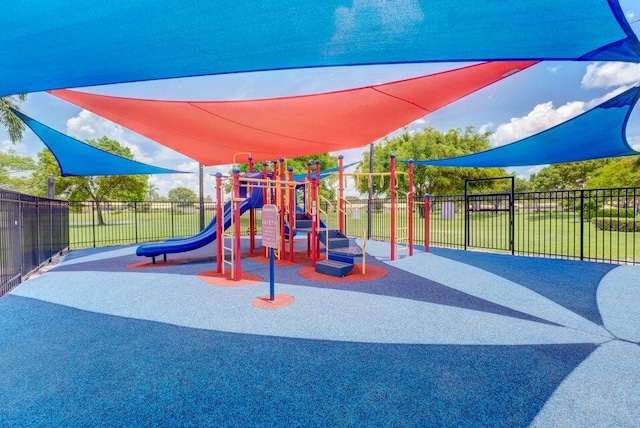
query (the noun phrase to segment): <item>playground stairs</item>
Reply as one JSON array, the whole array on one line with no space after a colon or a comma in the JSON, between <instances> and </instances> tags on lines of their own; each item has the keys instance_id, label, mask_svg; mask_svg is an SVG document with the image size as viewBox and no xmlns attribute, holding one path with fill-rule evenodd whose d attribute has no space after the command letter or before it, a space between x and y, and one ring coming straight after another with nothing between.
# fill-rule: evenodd
<instances>
[{"instance_id":1,"label":"playground stairs","mask_svg":"<svg viewBox=\"0 0 640 428\"><path fill-rule=\"evenodd\" d=\"M316 262L315 272L337 277L342 277L350 273L354 266L356 257L362 257L362 250L358 247L350 245L350 239L337 230L330 230L326 231L320 231L319 236L320 242L327 245L328 259Z\"/></svg>"}]
</instances>

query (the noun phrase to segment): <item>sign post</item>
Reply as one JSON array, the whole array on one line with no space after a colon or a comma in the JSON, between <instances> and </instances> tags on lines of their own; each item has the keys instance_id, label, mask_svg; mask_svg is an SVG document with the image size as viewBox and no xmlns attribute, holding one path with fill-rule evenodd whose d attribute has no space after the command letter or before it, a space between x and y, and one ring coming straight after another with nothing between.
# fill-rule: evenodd
<instances>
[{"instance_id":1,"label":"sign post","mask_svg":"<svg viewBox=\"0 0 640 428\"><path fill-rule=\"evenodd\" d=\"M275 297L274 258L274 248L278 248L279 226L280 222L278 208L276 205L270 204L262 206L262 246L269 249L270 282L270 300L274 301Z\"/></svg>"}]
</instances>

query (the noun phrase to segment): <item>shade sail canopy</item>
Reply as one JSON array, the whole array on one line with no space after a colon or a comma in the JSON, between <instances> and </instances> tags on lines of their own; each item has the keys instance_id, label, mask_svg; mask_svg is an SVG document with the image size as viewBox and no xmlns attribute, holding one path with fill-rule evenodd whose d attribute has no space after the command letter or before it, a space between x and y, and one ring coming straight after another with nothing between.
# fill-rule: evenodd
<instances>
[{"instance_id":1,"label":"shade sail canopy","mask_svg":"<svg viewBox=\"0 0 640 428\"><path fill-rule=\"evenodd\" d=\"M59 165L62 176L89 176L112 175L125 175L182 173L179 171L158 167L142 163L107 152L63 134L41 123L18 111L12 109L13 113L23 121L43 142L52 152Z\"/></svg>"},{"instance_id":2,"label":"shade sail canopy","mask_svg":"<svg viewBox=\"0 0 640 428\"><path fill-rule=\"evenodd\" d=\"M631 148L626 139L626 126L629 116L639 97L640 87L636 86L584 113L550 129L510 144L474 154L439 160L414 161L414 164L437 166L470 167L510 167L562 163L602 158L635 155L640 154Z\"/></svg>"},{"instance_id":3,"label":"shade sail canopy","mask_svg":"<svg viewBox=\"0 0 640 428\"><path fill-rule=\"evenodd\" d=\"M589 60L640 61L640 46L616 0L538 0L516 1L492 0L356 0L349 2L342 0L199 0L184 2L169 0L113 0L100 2L56 1L4 2L0 22L0 95L123 82L249 71L348 65L421 62L510 60Z\"/></svg>"},{"instance_id":4,"label":"shade sail canopy","mask_svg":"<svg viewBox=\"0 0 640 428\"><path fill-rule=\"evenodd\" d=\"M52 94L126 127L206 165L231 164L237 152L250 152L256 161L303 156L364 146L413 121L479 89L535 64L531 60L480 64L407 80L349 90L304 96L256 100L204 102L159 101L105 96L67 90L51 91Z\"/></svg>"}]
</instances>

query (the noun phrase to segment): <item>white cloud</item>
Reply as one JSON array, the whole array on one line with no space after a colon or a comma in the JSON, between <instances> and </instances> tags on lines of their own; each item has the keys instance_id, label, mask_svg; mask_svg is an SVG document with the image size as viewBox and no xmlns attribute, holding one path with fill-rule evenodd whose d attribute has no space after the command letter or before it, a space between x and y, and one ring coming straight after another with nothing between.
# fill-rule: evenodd
<instances>
[{"instance_id":1,"label":"white cloud","mask_svg":"<svg viewBox=\"0 0 640 428\"><path fill-rule=\"evenodd\" d=\"M533 110L524 117L512 118L509 123L499 125L490 139L493 146L499 146L519 140L554 126L584 112L586 103L582 102L571 102L557 108L554 108L553 102L550 101L545 103L536 105Z\"/></svg>"},{"instance_id":2,"label":"white cloud","mask_svg":"<svg viewBox=\"0 0 640 428\"><path fill-rule=\"evenodd\" d=\"M135 159L141 162L153 164L154 159L148 155L137 145L130 143L125 136L126 129L119 125L94 114L86 110L82 110L78 115L67 120L67 134L80 140L95 139L105 136L118 142L130 149Z\"/></svg>"},{"instance_id":3,"label":"white cloud","mask_svg":"<svg viewBox=\"0 0 640 428\"><path fill-rule=\"evenodd\" d=\"M546 69L551 73L555 74L561 67L562 66L551 66Z\"/></svg>"},{"instance_id":4,"label":"white cloud","mask_svg":"<svg viewBox=\"0 0 640 428\"><path fill-rule=\"evenodd\" d=\"M637 136L627 137L627 140L629 144L634 150L639 151L640 151L640 135Z\"/></svg>"},{"instance_id":5,"label":"white cloud","mask_svg":"<svg viewBox=\"0 0 640 428\"><path fill-rule=\"evenodd\" d=\"M630 21L635 17L635 15L633 11L629 11L625 13L625 16L629 22Z\"/></svg>"},{"instance_id":6,"label":"white cloud","mask_svg":"<svg viewBox=\"0 0 640 428\"><path fill-rule=\"evenodd\" d=\"M624 85L631 86L640 83L640 64L625 63L619 62L595 62L587 66L587 70L581 82L583 87L587 89L600 88L607 88Z\"/></svg>"},{"instance_id":7,"label":"white cloud","mask_svg":"<svg viewBox=\"0 0 640 428\"><path fill-rule=\"evenodd\" d=\"M593 99L587 102L579 101L569 102L555 109L552 101L536 105L533 110L523 117L511 118L509 123L499 125L494 133L490 138L491 146L499 146L513 142L543 131L577 116L611 98L625 91L628 87L622 86L611 91L603 96Z\"/></svg>"}]
</instances>

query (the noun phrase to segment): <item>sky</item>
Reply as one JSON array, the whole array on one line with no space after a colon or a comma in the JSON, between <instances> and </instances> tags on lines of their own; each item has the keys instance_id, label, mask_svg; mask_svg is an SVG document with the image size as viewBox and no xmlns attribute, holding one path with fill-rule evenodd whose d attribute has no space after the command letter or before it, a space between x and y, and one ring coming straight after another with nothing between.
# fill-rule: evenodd
<instances>
[{"instance_id":1,"label":"sky","mask_svg":"<svg viewBox=\"0 0 640 428\"><path fill-rule=\"evenodd\" d=\"M442 131L473 126L478 131L492 131L491 144L497 146L513 142L539 132L569 119L640 82L640 64L592 62L543 62L479 91L410 124L410 132L432 126ZM100 86L75 89L99 94L152 99L183 100L235 100L265 98L317 93L364 86L409 78L468 65L463 63L441 63L322 68L246 73ZM173 188L186 186L198 193L198 163L146 138L46 93L32 93L20 106L25 113L48 126L80 140L92 139L107 136L130 148L136 160L150 164L195 173L151 176L149 181L164 195ZM12 150L21 155L34 156L45 147L28 128L21 143L11 144L4 130L0 128L0 151ZM620 0L621 6L636 35L640 35L640 3L636 0ZM640 151L640 106L632 114L627 127L627 139L634 148ZM231 166L205 167L205 195L215 195L215 183L212 175L219 171L227 173ZM344 154L346 164L360 160L368 146L332 154ZM541 166L506 169L523 178L540 170ZM347 194L356 194L351 187Z\"/></svg>"}]
</instances>

